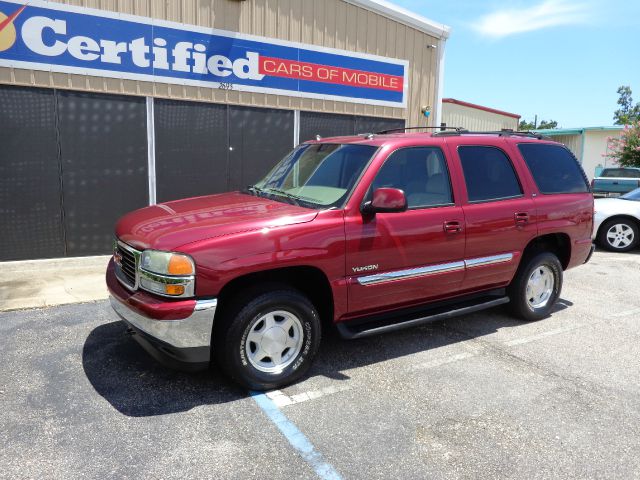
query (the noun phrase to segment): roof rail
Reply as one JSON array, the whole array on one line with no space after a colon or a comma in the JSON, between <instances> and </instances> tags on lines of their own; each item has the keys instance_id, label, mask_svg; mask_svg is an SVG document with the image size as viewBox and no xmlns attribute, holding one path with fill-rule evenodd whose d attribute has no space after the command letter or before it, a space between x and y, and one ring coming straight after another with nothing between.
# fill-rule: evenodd
<instances>
[{"instance_id":1,"label":"roof rail","mask_svg":"<svg viewBox=\"0 0 640 480\"><path fill-rule=\"evenodd\" d=\"M511 136L518 136L522 137L535 138L539 140L545 139L546 140L550 140L551 138L547 136L534 132L528 131L515 131L511 129L504 129L497 131L470 131L466 130L458 131L448 131L434 132L433 134L434 136L457 135L465 134L476 135L488 135Z\"/></svg>"},{"instance_id":2,"label":"roof rail","mask_svg":"<svg viewBox=\"0 0 640 480\"><path fill-rule=\"evenodd\" d=\"M458 132L466 132L466 130L460 127L431 126L418 126L416 127L408 127L389 129L377 132L375 134L386 134L396 132L402 132L407 130L428 129L434 129L442 131L450 130L454 130Z\"/></svg>"}]
</instances>

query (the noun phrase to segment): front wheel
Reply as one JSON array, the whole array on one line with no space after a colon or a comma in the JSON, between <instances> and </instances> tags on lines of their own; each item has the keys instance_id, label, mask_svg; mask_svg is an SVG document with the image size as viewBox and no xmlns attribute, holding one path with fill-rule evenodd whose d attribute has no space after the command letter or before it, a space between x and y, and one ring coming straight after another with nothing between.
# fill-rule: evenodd
<instances>
[{"instance_id":1,"label":"front wheel","mask_svg":"<svg viewBox=\"0 0 640 480\"><path fill-rule=\"evenodd\" d=\"M219 367L237 382L247 388L255 390L264 390L278 388L296 381L304 375L310 366L320 344L321 328L318 313L310 301L297 290L282 288L256 288L231 300L214 332L214 350Z\"/></svg>"},{"instance_id":2,"label":"front wheel","mask_svg":"<svg viewBox=\"0 0 640 480\"><path fill-rule=\"evenodd\" d=\"M514 279L508 289L508 294L510 298L510 308L515 315L526 321L532 321L541 319L549 315L561 292L563 278L562 265L555 254L544 252L524 259Z\"/></svg>"}]
</instances>

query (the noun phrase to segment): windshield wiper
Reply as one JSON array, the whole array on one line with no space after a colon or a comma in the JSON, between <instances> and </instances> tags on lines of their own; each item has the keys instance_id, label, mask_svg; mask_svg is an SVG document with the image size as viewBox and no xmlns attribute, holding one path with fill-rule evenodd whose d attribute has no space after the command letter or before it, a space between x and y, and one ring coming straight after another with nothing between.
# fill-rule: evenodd
<instances>
[{"instance_id":1,"label":"windshield wiper","mask_svg":"<svg viewBox=\"0 0 640 480\"><path fill-rule=\"evenodd\" d=\"M269 187L268 190L262 190L268 193L274 192L276 195L280 195L290 199L294 201L295 204L299 206L299 201L302 198L283 190L277 188Z\"/></svg>"},{"instance_id":2,"label":"windshield wiper","mask_svg":"<svg viewBox=\"0 0 640 480\"><path fill-rule=\"evenodd\" d=\"M263 189L254 185L250 185L246 187L246 190L253 191L257 193L268 193Z\"/></svg>"}]
</instances>

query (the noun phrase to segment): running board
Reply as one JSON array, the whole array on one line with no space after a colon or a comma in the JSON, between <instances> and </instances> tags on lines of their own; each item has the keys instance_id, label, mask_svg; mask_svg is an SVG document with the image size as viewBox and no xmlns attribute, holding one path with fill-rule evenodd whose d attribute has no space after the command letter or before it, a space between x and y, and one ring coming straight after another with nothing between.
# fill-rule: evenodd
<instances>
[{"instance_id":1,"label":"running board","mask_svg":"<svg viewBox=\"0 0 640 480\"><path fill-rule=\"evenodd\" d=\"M477 298L457 305L452 307L443 307L430 311L428 315L423 315L415 318L415 315L406 317L404 319L396 317L385 321L373 321L373 322L349 326L349 322L341 322L336 325L339 333L344 339L356 339L399 330L425 324L435 321L448 319L505 304L509 302L508 296L494 297Z\"/></svg>"}]
</instances>

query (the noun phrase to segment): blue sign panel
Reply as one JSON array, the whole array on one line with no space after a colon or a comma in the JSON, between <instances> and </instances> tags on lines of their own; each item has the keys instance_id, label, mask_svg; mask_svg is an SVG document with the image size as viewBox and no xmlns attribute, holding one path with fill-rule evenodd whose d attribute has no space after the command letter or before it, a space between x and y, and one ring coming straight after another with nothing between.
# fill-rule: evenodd
<instances>
[{"instance_id":1,"label":"blue sign panel","mask_svg":"<svg viewBox=\"0 0 640 480\"><path fill-rule=\"evenodd\" d=\"M302 97L318 98L406 108L408 78L406 61L252 36L85 8L34 1L28 3L0 0L0 66L179 84Z\"/></svg>"}]
</instances>

